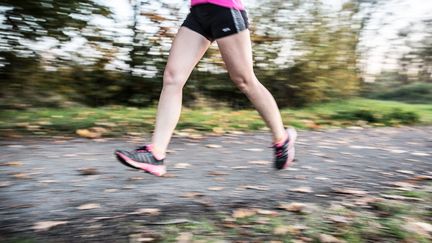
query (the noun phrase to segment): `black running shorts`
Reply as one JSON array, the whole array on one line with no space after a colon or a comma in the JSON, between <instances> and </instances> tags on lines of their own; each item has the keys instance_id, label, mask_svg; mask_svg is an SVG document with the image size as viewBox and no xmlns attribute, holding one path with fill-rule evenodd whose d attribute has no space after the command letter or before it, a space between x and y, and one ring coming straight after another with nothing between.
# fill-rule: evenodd
<instances>
[{"instance_id":1,"label":"black running shorts","mask_svg":"<svg viewBox=\"0 0 432 243\"><path fill-rule=\"evenodd\" d=\"M208 39L208 40L213 41L219 38L225 37L242 31L248 28L248 20L246 10L239 10L220 6L212 4L200 4L191 7L190 12L182 25L200 34Z\"/></svg>"}]
</instances>

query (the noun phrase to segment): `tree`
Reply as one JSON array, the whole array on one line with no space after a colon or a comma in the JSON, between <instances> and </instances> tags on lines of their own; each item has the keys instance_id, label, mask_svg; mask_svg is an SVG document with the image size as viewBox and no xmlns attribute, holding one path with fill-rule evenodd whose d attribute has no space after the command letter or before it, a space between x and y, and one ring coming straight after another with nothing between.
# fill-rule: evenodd
<instances>
[{"instance_id":1,"label":"tree","mask_svg":"<svg viewBox=\"0 0 432 243\"><path fill-rule=\"evenodd\" d=\"M74 35L88 38L91 42L105 41L103 37L90 34L80 34L85 28L90 27L89 20L93 15L110 16L110 10L106 7L89 0L58 1L54 0L27 1L23 0L0 0L0 6L4 9L2 13L4 20L0 27L0 77L2 88L0 98L5 99L18 97L23 93L37 93L39 83L45 81L37 79L38 73L45 71L41 60L41 56L33 48L34 43L43 41L47 38L55 39L60 43L64 43L70 41Z\"/></svg>"}]
</instances>

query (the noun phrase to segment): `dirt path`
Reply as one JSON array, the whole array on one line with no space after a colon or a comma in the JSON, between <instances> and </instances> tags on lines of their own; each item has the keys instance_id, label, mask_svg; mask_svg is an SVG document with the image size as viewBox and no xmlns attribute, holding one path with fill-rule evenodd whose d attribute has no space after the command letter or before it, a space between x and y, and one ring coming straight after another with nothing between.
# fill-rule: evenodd
<instances>
[{"instance_id":1,"label":"dirt path","mask_svg":"<svg viewBox=\"0 0 432 243\"><path fill-rule=\"evenodd\" d=\"M114 148L132 148L146 140L109 139L98 141L76 139L63 141L29 139L0 142L0 233L6 235L30 234L36 222L52 220L69 222L68 232L75 236L94 221L106 216L109 221L99 232L98 238L111 239L115 231L120 238L121 230L118 226L119 222L127 222L134 211L144 208L161 208L162 215L158 219L179 217L203 213L210 214L246 205L253 207L272 208L279 202L295 201L322 204L343 200L347 195L335 192L340 189L353 188L365 191L373 195L390 189L390 184L420 175L432 175L432 127L342 129L320 132L300 131L297 147L297 162L287 171L275 172L271 166L272 152L269 146L270 137L268 133L225 135L221 137L209 137L199 140L175 137L172 142L168 159L169 176L162 178L131 170L117 162L113 155ZM82 168L92 168L83 172L95 175L83 175ZM72 237L63 241L80 241ZM91 209L79 209L84 204ZM58 229L49 234L60 234Z\"/></svg>"}]
</instances>

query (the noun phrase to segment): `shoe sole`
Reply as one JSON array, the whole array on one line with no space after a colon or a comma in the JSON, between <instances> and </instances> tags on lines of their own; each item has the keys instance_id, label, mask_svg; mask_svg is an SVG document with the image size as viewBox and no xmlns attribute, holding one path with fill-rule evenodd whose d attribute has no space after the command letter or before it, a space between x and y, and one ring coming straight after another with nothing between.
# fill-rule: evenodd
<instances>
[{"instance_id":1,"label":"shoe sole","mask_svg":"<svg viewBox=\"0 0 432 243\"><path fill-rule=\"evenodd\" d=\"M292 165L295 157L295 142L297 138L297 131L293 128L288 128L287 131L289 138L290 139L288 143L288 157L286 162L284 166L283 165L283 169L287 169L288 167Z\"/></svg>"},{"instance_id":2,"label":"shoe sole","mask_svg":"<svg viewBox=\"0 0 432 243\"><path fill-rule=\"evenodd\" d=\"M115 152L116 156L119 161L126 166L127 166L134 169L142 170L157 176L163 176L166 172L166 167L164 166L158 165L154 165L142 163L135 161L120 153L121 152Z\"/></svg>"}]
</instances>

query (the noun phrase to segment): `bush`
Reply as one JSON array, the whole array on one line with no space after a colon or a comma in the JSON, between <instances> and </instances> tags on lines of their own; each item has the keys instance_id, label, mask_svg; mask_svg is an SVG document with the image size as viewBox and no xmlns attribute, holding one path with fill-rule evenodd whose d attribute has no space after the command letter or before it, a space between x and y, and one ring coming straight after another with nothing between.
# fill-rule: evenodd
<instances>
[{"instance_id":1,"label":"bush","mask_svg":"<svg viewBox=\"0 0 432 243\"><path fill-rule=\"evenodd\" d=\"M420 117L417 113L409 111L404 111L400 109L395 109L388 113L382 113L378 111L374 111L366 109L358 109L360 110L344 111L340 111L333 115L332 118L338 120L345 120L354 121L359 120L366 121L372 123L382 123L387 125L402 124L414 124L420 122Z\"/></svg>"},{"instance_id":2,"label":"bush","mask_svg":"<svg viewBox=\"0 0 432 243\"><path fill-rule=\"evenodd\" d=\"M367 95L368 97L378 99L391 100L402 101L410 103L432 103L432 83L411 83L413 84L404 85L394 88L392 88L386 91L376 92Z\"/></svg>"}]
</instances>

